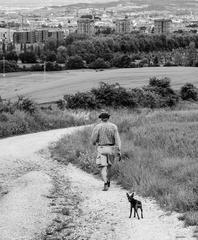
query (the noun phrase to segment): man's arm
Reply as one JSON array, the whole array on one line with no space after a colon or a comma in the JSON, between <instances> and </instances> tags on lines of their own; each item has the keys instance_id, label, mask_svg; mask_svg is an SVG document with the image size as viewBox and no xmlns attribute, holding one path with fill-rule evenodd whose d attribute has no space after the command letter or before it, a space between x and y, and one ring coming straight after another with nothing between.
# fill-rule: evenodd
<instances>
[{"instance_id":1,"label":"man's arm","mask_svg":"<svg viewBox=\"0 0 198 240\"><path fill-rule=\"evenodd\" d=\"M120 136L118 130L118 129L116 126L115 133L115 145L119 148L119 152L121 149L121 141Z\"/></svg>"},{"instance_id":2,"label":"man's arm","mask_svg":"<svg viewBox=\"0 0 198 240\"><path fill-rule=\"evenodd\" d=\"M91 141L93 145L96 145L99 139L98 140L99 136L99 133L98 128L99 127L95 126L92 132L91 139Z\"/></svg>"}]
</instances>

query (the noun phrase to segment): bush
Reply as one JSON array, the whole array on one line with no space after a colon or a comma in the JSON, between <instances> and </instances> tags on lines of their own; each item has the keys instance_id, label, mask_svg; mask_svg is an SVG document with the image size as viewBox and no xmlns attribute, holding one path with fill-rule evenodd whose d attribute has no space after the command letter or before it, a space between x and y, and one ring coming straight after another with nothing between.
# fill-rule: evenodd
<instances>
[{"instance_id":1,"label":"bush","mask_svg":"<svg viewBox=\"0 0 198 240\"><path fill-rule=\"evenodd\" d=\"M44 66L40 64L35 64L31 66L30 71L44 71Z\"/></svg>"},{"instance_id":2,"label":"bush","mask_svg":"<svg viewBox=\"0 0 198 240\"><path fill-rule=\"evenodd\" d=\"M84 64L83 59L79 56L72 56L71 58L70 56L66 64L66 68L69 69L80 69L85 67Z\"/></svg>"},{"instance_id":3,"label":"bush","mask_svg":"<svg viewBox=\"0 0 198 240\"><path fill-rule=\"evenodd\" d=\"M10 101L9 100L7 101L1 101L0 104L0 113L6 112L4 113L9 113L13 114L16 110L16 106Z\"/></svg>"},{"instance_id":4,"label":"bush","mask_svg":"<svg viewBox=\"0 0 198 240\"><path fill-rule=\"evenodd\" d=\"M22 62L23 63L36 63L36 56L34 52L23 52L25 53L20 53L19 58Z\"/></svg>"},{"instance_id":5,"label":"bush","mask_svg":"<svg viewBox=\"0 0 198 240\"><path fill-rule=\"evenodd\" d=\"M154 87L165 89L166 88L170 88L170 79L167 78L159 79L155 77L153 77L149 79L149 86Z\"/></svg>"},{"instance_id":6,"label":"bush","mask_svg":"<svg viewBox=\"0 0 198 240\"><path fill-rule=\"evenodd\" d=\"M46 71L58 71L62 70L62 68L59 64L51 62L47 62L46 65Z\"/></svg>"},{"instance_id":7,"label":"bush","mask_svg":"<svg viewBox=\"0 0 198 240\"><path fill-rule=\"evenodd\" d=\"M159 79L155 77L151 78L150 78L148 86L144 87L144 90L148 91L153 92L161 97L160 102L160 107L170 107L174 106L178 103L179 99L179 97L176 93L170 86L170 79L166 78Z\"/></svg>"},{"instance_id":8,"label":"bush","mask_svg":"<svg viewBox=\"0 0 198 240\"><path fill-rule=\"evenodd\" d=\"M20 69L19 68L15 61L10 61L4 60L6 61L0 60L0 72L3 73L5 69L5 72L16 72Z\"/></svg>"},{"instance_id":9,"label":"bush","mask_svg":"<svg viewBox=\"0 0 198 240\"><path fill-rule=\"evenodd\" d=\"M135 106L136 104L134 101L133 95L131 94L130 90L128 90L120 86L118 83L114 84L109 84L102 82L101 82L99 86L99 88L93 88L91 91L91 92L95 97L97 105L97 106L101 107L105 106L117 108L115 107L128 107L130 108Z\"/></svg>"},{"instance_id":10,"label":"bush","mask_svg":"<svg viewBox=\"0 0 198 240\"><path fill-rule=\"evenodd\" d=\"M131 58L127 55L118 55L114 57L112 61L112 66L119 68L129 68L131 63Z\"/></svg>"},{"instance_id":11,"label":"bush","mask_svg":"<svg viewBox=\"0 0 198 240\"><path fill-rule=\"evenodd\" d=\"M100 58L99 58L97 59L96 60L96 61L91 63L90 65L89 63L89 68L93 69L97 69L104 68L102 69L110 68L110 63L109 62L105 62L104 59Z\"/></svg>"},{"instance_id":12,"label":"bush","mask_svg":"<svg viewBox=\"0 0 198 240\"><path fill-rule=\"evenodd\" d=\"M8 100L9 101L4 101L0 102L0 113L7 113L14 114L14 112L18 110L26 112L32 114L36 112L37 108L36 103L34 103L34 101L28 98L22 97L24 96L19 96L17 101L16 102L12 102Z\"/></svg>"},{"instance_id":13,"label":"bush","mask_svg":"<svg viewBox=\"0 0 198 240\"><path fill-rule=\"evenodd\" d=\"M66 107L71 108L86 108L84 109L90 108L90 109L106 107L111 107L115 108L120 107L134 108L139 106L140 107L156 108L163 107L170 107L174 106L178 103L179 99L178 95L174 92L170 86L170 79L158 79L154 78L150 80L150 84L142 89L126 89L120 86L118 83L114 84L110 84L102 82L98 88L92 88L90 92L83 92L85 93L80 92L73 95L65 95L63 100L66 100Z\"/></svg>"},{"instance_id":14,"label":"bush","mask_svg":"<svg viewBox=\"0 0 198 240\"><path fill-rule=\"evenodd\" d=\"M65 110L66 106L66 101L63 99L61 99L56 102L57 103L57 107L61 110Z\"/></svg>"},{"instance_id":15,"label":"bush","mask_svg":"<svg viewBox=\"0 0 198 240\"><path fill-rule=\"evenodd\" d=\"M194 85L190 83L186 83L181 89L180 92L181 98L184 100L193 100L197 101L198 99L198 90Z\"/></svg>"},{"instance_id":16,"label":"bush","mask_svg":"<svg viewBox=\"0 0 198 240\"><path fill-rule=\"evenodd\" d=\"M66 102L66 106L67 108L76 109L80 108L87 109L93 109L97 108L96 99L95 101L95 96L90 92L79 92L73 95L66 95L65 94L64 99Z\"/></svg>"},{"instance_id":17,"label":"bush","mask_svg":"<svg viewBox=\"0 0 198 240\"><path fill-rule=\"evenodd\" d=\"M33 100L32 100L28 98L22 97L24 96L20 96L19 95L18 100L15 104L16 104L16 108L20 110L21 111L27 112L31 114L35 113L37 109L37 107Z\"/></svg>"}]
</instances>

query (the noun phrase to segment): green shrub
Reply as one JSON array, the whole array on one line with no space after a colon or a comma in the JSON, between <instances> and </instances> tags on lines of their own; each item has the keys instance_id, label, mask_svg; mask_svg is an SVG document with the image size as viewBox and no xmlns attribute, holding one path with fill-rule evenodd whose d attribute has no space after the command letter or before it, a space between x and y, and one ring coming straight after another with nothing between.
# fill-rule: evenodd
<instances>
[{"instance_id":1,"label":"green shrub","mask_svg":"<svg viewBox=\"0 0 198 240\"><path fill-rule=\"evenodd\" d=\"M51 62L48 61L46 64L46 71L58 71L62 70L62 68L59 64Z\"/></svg>"},{"instance_id":2,"label":"green shrub","mask_svg":"<svg viewBox=\"0 0 198 240\"><path fill-rule=\"evenodd\" d=\"M185 85L181 87L180 94L182 99L185 100L193 100L197 101L198 99L198 90L194 85L190 83L186 83Z\"/></svg>"},{"instance_id":3,"label":"green shrub","mask_svg":"<svg viewBox=\"0 0 198 240\"><path fill-rule=\"evenodd\" d=\"M26 51L28 52L21 53L19 54L19 58L22 62L23 63L36 63L36 56L34 52L32 52Z\"/></svg>"},{"instance_id":4,"label":"green shrub","mask_svg":"<svg viewBox=\"0 0 198 240\"><path fill-rule=\"evenodd\" d=\"M150 78L148 86L144 87L144 90L156 93L158 95L161 97L161 100L159 105L162 107L171 107L175 106L178 102L179 101L179 97L173 89L171 88L170 83L170 79L166 78L159 79L155 77L151 78Z\"/></svg>"},{"instance_id":5,"label":"green shrub","mask_svg":"<svg viewBox=\"0 0 198 240\"><path fill-rule=\"evenodd\" d=\"M104 59L100 58L97 59L93 62L89 64L89 68L94 69L101 69L99 68L104 69L110 68L110 63L109 62L105 62Z\"/></svg>"},{"instance_id":6,"label":"green shrub","mask_svg":"<svg viewBox=\"0 0 198 240\"><path fill-rule=\"evenodd\" d=\"M19 68L16 62L14 61L10 61L4 60L6 61L0 60L0 72L3 73L4 71L7 72L16 72L20 69Z\"/></svg>"},{"instance_id":7,"label":"green shrub","mask_svg":"<svg viewBox=\"0 0 198 240\"><path fill-rule=\"evenodd\" d=\"M134 101L133 96L130 91L120 86L118 83L114 84L109 84L102 82L101 82L98 88L94 88L90 91L94 95L95 99L97 105L95 106L102 107L103 107L105 106L117 108L115 107L127 107L131 108L135 107L136 103Z\"/></svg>"},{"instance_id":8,"label":"green shrub","mask_svg":"<svg viewBox=\"0 0 198 240\"><path fill-rule=\"evenodd\" d=\"M34 103L34 101L28 98L22 97L24 96L19 96L17 102L15 104L17 109L21 110L22 111L29 112L27 113L33 114L37 109L36 103Z\"/></svg>"},{"instance_id":9,"label":"green shrub","mask_svg":"<svg viewBox=\"0 0 198 240\"><path fill-rule=\"evenodd\" d=\"M17 109L14 103L13 103L9 100L5 100L7 101L1 101L0 104L0 113L6 112L13 113L17 110Z\"/></svg>"},{"instance_id":10,"label":"green shrub","mask_svg":"<svg viewBox=\"0 0 198 240\"><path fill-rule=\"evenodd\" d=\"M37 64L32 65L30 68L31 71L44 71L44 66L40 64L37 63Z\"/></svg>"},{"instance_id":11,"label":"green shrub","mask_svg":"<svg viewBox=\"0 0 198 240\"><path fill-rule=\"evenodd\" d=\"M69 69L80 69L86 67L83 65L85 65L82 58L79 56L73 56L69 57L67 62L66 64L66 68Z\"/></svg>"},{"instance_id":12,"label":"green shrub","mask_svg":"<svg viewBox=\"0 0 198 240\"><path fill-rule=\"evenodd\" d=\"M131 58L127 55L123 54L125 55L118 55L113 58L112 62L112 66L119 68L129 68L131 63Z\"/></svg>"},{"instance_id":13,"label":"green shrub","mask_svg":"<svg viewBox=\"0 0 198 240\"><path fill-rule=\"evenodd\" d=\"M80 108L87 109L93 109L97 108L97 104L94 95L90 92L79 92L73 95L65 95L64 98L65 102L66 100L66 104L67 108L76 109Z\"/></svg>"},{"instance_id":14,"label":"green shrub","mask_svg":"<svg viewBox=\"0 0 198 240\"><path fill-rule=\"evenodd\" d=\"M170 80L164 79L157 79L155 78L150 81L150 84L142 89L127 89L122 87L117 83L113 84L109 84L104 82L101 82L98 88L93 88L88 92L79 92L73 95L65 95L64 99L66 102L66 107L74 109L75 108L93 109L107 107L119 108L122 107L132 108L139 107L155 108L166 107L170 107L174 106L178 103L179 99L178 95L174 91L170 86Z\"/></svg>"}]
</instances>

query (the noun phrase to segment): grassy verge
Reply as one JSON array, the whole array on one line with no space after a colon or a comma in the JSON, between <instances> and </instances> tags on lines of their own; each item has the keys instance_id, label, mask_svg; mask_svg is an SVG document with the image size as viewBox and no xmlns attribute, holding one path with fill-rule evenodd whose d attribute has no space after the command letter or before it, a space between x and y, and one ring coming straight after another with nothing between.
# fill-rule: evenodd
<instances>
[{"instance_id":1,"label":"grassy verge","mask_svg":"<svg viewBox=\"0 0 198 240\"><path fill-rule=\"evenodd\" d=\"M143 196L155 198L160 205L167 210L173 210L182 213L181 220L185 221L186 225L198 225L198 164L197 160L198 154L197 148L198 144L197 131L198 133L198 110L182 110L168 111L162 110L156 111L146 110L139 113L127 111L112 112L112 121L118 125L122 140L122 149L123 161L114 165L113 170L113 176L119 184L126 188L137 192ZM97 174L98 170L95 164L95 159L96 155L94 147L90 145L91 126L73 136L67 137L58 142L56 146L51 151L54 158L62 163L71 162L79 166L86 171Z\"/></svg>"},{"instance_id":2,"label":"grassy verge","mask_svg":"<svg viewBox=\"0 0 198 240\"><path fill-rule=\"evenodd\" d=\"M35 113L31 114L25 111L17 110L13 113L7 112L0 113L0 138L16 135L35 132L48 130L53 129L64 128L72 126L76 126L88 124L92 122L95 118L95 114L89 114L84 111L73 111L67 110L63 111L56 109L48 111L40 110L35 111Z\"/></svg>"}]
</instances>

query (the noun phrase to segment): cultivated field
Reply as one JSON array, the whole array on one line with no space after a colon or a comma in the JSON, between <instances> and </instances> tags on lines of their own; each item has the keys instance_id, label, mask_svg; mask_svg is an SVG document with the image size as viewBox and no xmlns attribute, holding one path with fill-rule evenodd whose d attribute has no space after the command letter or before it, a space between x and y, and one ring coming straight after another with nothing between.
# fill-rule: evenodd
<instances>
[{"instance_id":1,"label":"cultivated field","mask_svg":"<svg viewBox=\"0 0 198 240\"><path fill-rule=\"evenodd\" d=\"M72 71L52 72L47 72L44 76L44 73L14 73L6 74L6 78L0 77L0 95L2 98L11 99L15 98L19 95L22 95L30 97L40 103L61 99L64 94L69 94L90 89L91 87L95 87L102 81L111 83L116 82L120 83L121 86L134 88L135 87L140 87L148 83L149 78L153 76L164 77L171 77L172 85L176 90L187 82L193 83L198 86L198 68L184 67L160 67L158 68L118 69L101 71L85 70Z\"/></svg>"}]
</instances>

